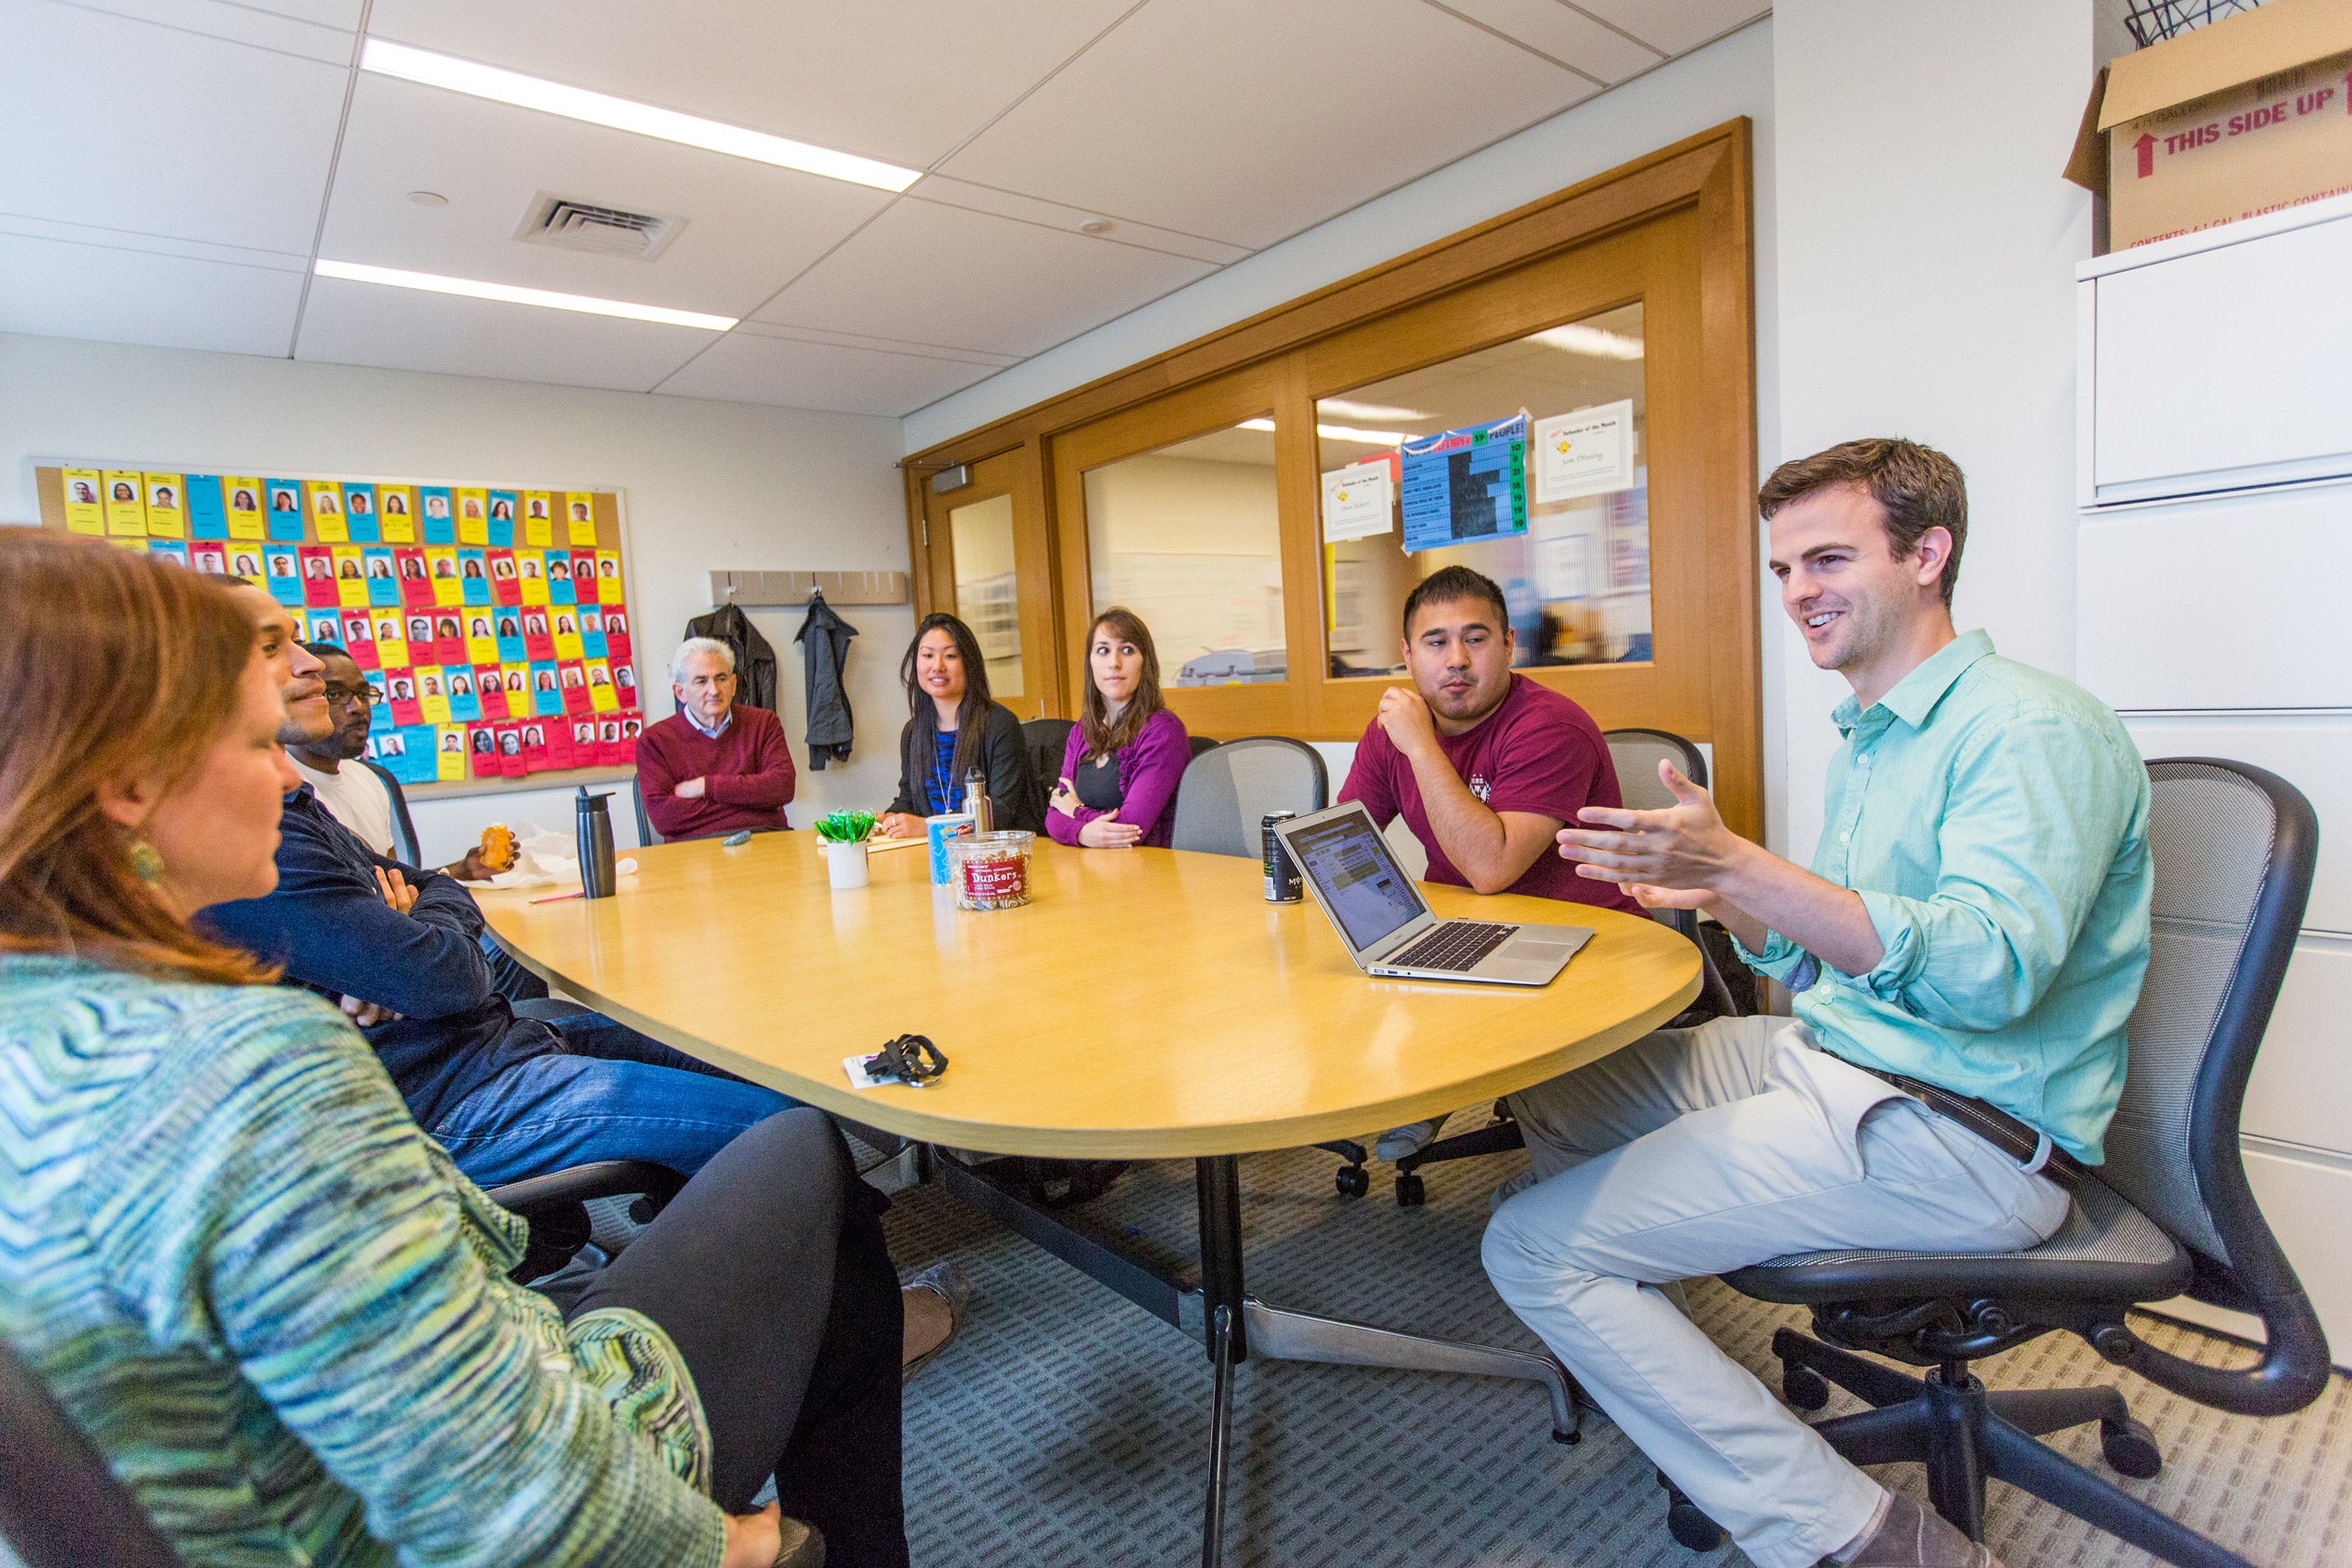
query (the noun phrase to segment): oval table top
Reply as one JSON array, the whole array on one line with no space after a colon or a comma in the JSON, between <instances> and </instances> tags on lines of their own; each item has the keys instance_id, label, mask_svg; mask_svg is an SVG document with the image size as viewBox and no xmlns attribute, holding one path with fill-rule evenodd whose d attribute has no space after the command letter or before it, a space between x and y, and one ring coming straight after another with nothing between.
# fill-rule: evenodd
<instances>
[{"instance_id":1,"label":"oval table top","mask_svg":"<svg viewBox=\"0 0 2352 1568\"><path fill-rule=\"evenodd\" d=\"M496 937L528 967L585 1003L679 1049L803 1101L913 1139L988 1152L1071 1158L1187 1158L1298 1146L1437 1116L1543 1080L1610 1052L1678 1014L1699 990L1697 951L1673 930L1645 919L1542 899L1423 885L1438 915L1592 926L1598 933L1547 988L1372 980L1357 969L1317 906L1265 902L1257 861L1168 849L1068 849L1039 837L1031 868L1033 903L1012 910L964 912L930 883L927 848L873 854L869 887L834 892L811 832L763 834L732 849L709 839L645 848L614 897L533 903L546 889L478 892ZM934 1085L851 1089L841 1059L873 1052L905 1031L928 1035L951 1060Z\"/></svg>"}]
</instances>

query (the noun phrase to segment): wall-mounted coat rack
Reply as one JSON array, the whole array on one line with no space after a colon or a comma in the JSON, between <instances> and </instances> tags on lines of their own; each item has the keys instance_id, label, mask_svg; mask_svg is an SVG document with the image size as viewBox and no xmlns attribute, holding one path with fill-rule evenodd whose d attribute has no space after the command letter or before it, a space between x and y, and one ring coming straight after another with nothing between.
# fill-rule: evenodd
<instances>
[{"instance_id":1,"label":"wall-mounted coat rack","mask_svg":"<svg viewBox=\"0 0 2352 1568\"><path fill-rule=\"evenodd\" d=\"M764 606L804 605L818 591L832 604L900 604L909 600L908 574L897 571L859 572L803 571L714 570L709 573L711 602L715 605Z\"/></svg>"}]
</instances>

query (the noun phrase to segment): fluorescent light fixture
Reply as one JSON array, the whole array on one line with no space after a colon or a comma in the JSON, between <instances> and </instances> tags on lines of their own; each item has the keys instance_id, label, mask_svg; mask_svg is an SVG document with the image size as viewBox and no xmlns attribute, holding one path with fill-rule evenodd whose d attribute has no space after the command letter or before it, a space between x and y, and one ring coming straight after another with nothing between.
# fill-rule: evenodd
<instances>
[{"instance_id":1,"label":"fluorescent light fixture","mask_svg":"<svg viewBox=\"0 0 2352 1568\"><path fill-rule=\"evenodd\" d=\"M1399 407L1363 403L1341 398L1324 398L1317 401L1317 413L1326 412L1355 419L1384 422L1416 422L1431 420L1437 416L1428 412Z\"/></svg>"},{"instance_id":2,"label":"fluorescent light fixture","mask_svg":"<svg viewBox=\"0 0 2352 1568\"><path fill-rule=\"evenodd\" d=\"M737 318L644 304L319 258L314 265L317 276L520 304L526 304L725 333L737 325Z\"/></svg>"},{"instance_id":3,"label":"fluorescent light fixture","mask_svg":"<svg viewBox=\"0 0 2352 1568\"><path fill-rule=\"evenodd\" d=\"M922 172L540 78L372 37L364 44L361 64L364 70L656 138L898 193L921 178Z\"/></svg>"},{"instance_id":4,"label":"fluorescent light fixture","mask_svg":"<svg viewBox=\"0 0 2352 1568\"><path fill-rule=\"evenodd\" d=\"M1382 446L1395 446L1415 437L1406 433L1373 430L1319 422L1315 428L1319 437L1338 442ZM1277 428L1272 419L1260 418L1242 422L1235 428L1271 433Z\"/></svg>"},{"instance_id":5,"label":"fluorescent light fixture","mask_svg":"<svg viewBox=\"0 0 2352 1568\"><path fill-rule=\"evenodd\" d=\"M1645 358L1645 343L1638 339L1580 324L1569 324L1532 334L1532 340L1586 356L1622 361L1637 361Z\"/></svg>"}]
</instances>

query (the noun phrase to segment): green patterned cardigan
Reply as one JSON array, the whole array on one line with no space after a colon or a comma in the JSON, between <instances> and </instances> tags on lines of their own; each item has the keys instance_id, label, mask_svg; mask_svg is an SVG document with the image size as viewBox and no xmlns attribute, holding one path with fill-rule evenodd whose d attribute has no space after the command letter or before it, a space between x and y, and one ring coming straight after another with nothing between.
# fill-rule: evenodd
<instances>
[{"instance_id":1,"label":"green patterned cardigan","mask_svg":"<svg viewBox=\"0 0 2352 1568\"><path fill-rule=\"evenodd\" d=\"M600 1310L565 1324L549 1302L505 1278L522 1253L524 1223L490 1202L419 1129L364 1040L327 1004L295 989L166 983L67 958L0 955L0 1334L30 1362L190 1565L432 1565L436 1568L719 1563L725 1524L707 1494L709 1435L686 1366L661 1329L636 1313Z\"/></svg>"}]
</instances>

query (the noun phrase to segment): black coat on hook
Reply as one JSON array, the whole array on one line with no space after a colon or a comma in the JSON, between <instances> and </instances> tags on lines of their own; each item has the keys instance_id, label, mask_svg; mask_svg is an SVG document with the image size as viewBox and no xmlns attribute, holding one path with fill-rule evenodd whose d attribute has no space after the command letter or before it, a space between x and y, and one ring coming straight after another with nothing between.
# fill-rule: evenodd
<instances>
[{"instance_id":1,"label":"black coat on hook","mask_svg":"<svg viewBox=\"0 0 2352 1568\"><path fill-rule=\"evenodd\" d=\"M706 615L694 618L687 624L686 636L712 637L730 646L735 655L739 682L736 700L750 706L778 712L778 662L777 653L742 609L731 602Z\"/></svg>"},{"instance_id":2,"label":"black coat on hook","mask_svg":"<svg viewBox=\"0 0 2352 1568\"><path fill-rule=\"evenodd\" d=\"M805 737L811 770L823 771L830 761L848 761L854 738L854 720L846 689L846 663L850 642L859 633L827 605L820 590L813 590L807 617L794 639L802 645L805 675L808 726Z\"/></svg>"}]
</instances>

